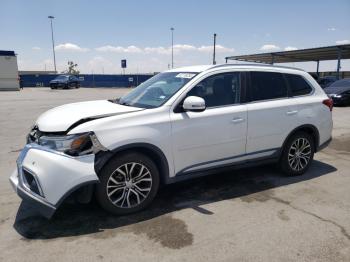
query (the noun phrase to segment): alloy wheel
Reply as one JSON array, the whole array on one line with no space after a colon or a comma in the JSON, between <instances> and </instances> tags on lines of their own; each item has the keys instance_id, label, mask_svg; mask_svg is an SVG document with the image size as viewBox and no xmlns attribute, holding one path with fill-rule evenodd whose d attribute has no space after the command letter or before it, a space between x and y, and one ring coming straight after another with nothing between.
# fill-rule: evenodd
<instances>
[{"instance_id":1,"label":"alloy wheel","mask_svg":"<svg viewBox=\"0 0 350 262\"><path fill-rule=\"evenodd\" d=\"M312 151L310 143L307 139L303 138L297 138L292 144L289 150L288 155L288 162L290 167L295 171L299 171L305 168L308 164L310 160Z\"/></svg>"},{"instance_id":2,"label":"alloy wheel","mask_svg":"<svg viewBox=\"0 0 350 262\"><path fill-rule=\"evenodd\" d=\"M134 162L129 162L131 163L126 163L118 167L110 176L107 182L106 188L107 196L111 203L119 208L132 208L137 206L143 202L148 196L151 190L152 186L152 177L150 172L148 168L143 164Z\"/></svg>"}]
</instances>

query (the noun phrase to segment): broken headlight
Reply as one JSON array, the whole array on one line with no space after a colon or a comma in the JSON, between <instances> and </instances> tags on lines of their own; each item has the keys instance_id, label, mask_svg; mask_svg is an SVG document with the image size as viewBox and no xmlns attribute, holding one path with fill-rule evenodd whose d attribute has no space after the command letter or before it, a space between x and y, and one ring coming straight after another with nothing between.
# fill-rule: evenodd
<instances>
[{"instance_id":1,"label":"broken headlight","mask_svg":"<svg viewBox=\"0 0 350 262\"><path fill-rule=\"evenodd\" d=\"M42 135L38 140L38 144L53 150L65 153L69 155L76 156L88 154L93 152L93 144L91 140L91 133L90 132L86 133L78 134L59 136L48 136Z\"/></svg>"}]
</instances>

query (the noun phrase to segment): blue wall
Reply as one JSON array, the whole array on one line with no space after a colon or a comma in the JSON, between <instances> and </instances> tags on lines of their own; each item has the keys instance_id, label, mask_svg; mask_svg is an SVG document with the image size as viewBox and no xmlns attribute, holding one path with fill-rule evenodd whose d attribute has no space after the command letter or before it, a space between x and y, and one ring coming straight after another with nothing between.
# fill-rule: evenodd
<instances>
[{"instance_id":1,"label":"blue wall","mask_svg":"<svg viewBox=\"0 0 350 262\"><path fill-rule=\"evenodd\" d=\"M107 75L99 74L95 75L87 74L83 74L78 76L81 80L81 87L127 87L136 86L152 77L154 75ZM32 74L34 75L20 75L22 84L22 86L27 87L48 87L50 81L54 79L57 75L52 74L48 75L38 75Z\"/></svg>"}]
</instances>

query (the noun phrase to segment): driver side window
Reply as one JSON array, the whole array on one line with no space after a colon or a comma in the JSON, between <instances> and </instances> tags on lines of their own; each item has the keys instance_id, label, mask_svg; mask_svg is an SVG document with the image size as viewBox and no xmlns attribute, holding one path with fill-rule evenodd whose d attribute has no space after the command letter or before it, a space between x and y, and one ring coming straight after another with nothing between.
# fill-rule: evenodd
<instances>
[{"instance_id":1,"label":"driver side window","mask_svg":"<svg viewBox=\"0 0 350 262\"><path fill-rule=\"evenodd\" d=\"M231 73L226 73L214 75L207 78L203 80L190 90L187 94L187 96L197 96L202 98L205 100L206 108L223 106L235 104L239 103L240 95L240 72L233 72Z\"/></svg>"}]
</instances>

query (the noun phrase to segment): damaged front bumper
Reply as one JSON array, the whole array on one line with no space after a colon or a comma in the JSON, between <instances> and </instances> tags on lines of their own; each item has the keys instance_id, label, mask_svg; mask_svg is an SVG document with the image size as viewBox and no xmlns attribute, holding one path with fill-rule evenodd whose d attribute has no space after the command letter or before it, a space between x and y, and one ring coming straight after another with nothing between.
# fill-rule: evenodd
<instances>
[{"instance_id":1,"label":"damaged front bumper","mask_svg":"<svg viewBox=\"0 0 350 262\"><path fill-rule=\"evenodd\" d=\"M22 199L30 202L38 211L42 215L47 218L50 218L66 197L81 187L88 184L95 183L99 181L94 169L94 154L74 157L52 150L46 148L37 144L27 144L21 152L17 160L17 167L10 177L10 181L14 189Z\"/></svg>"}]
</instances>

